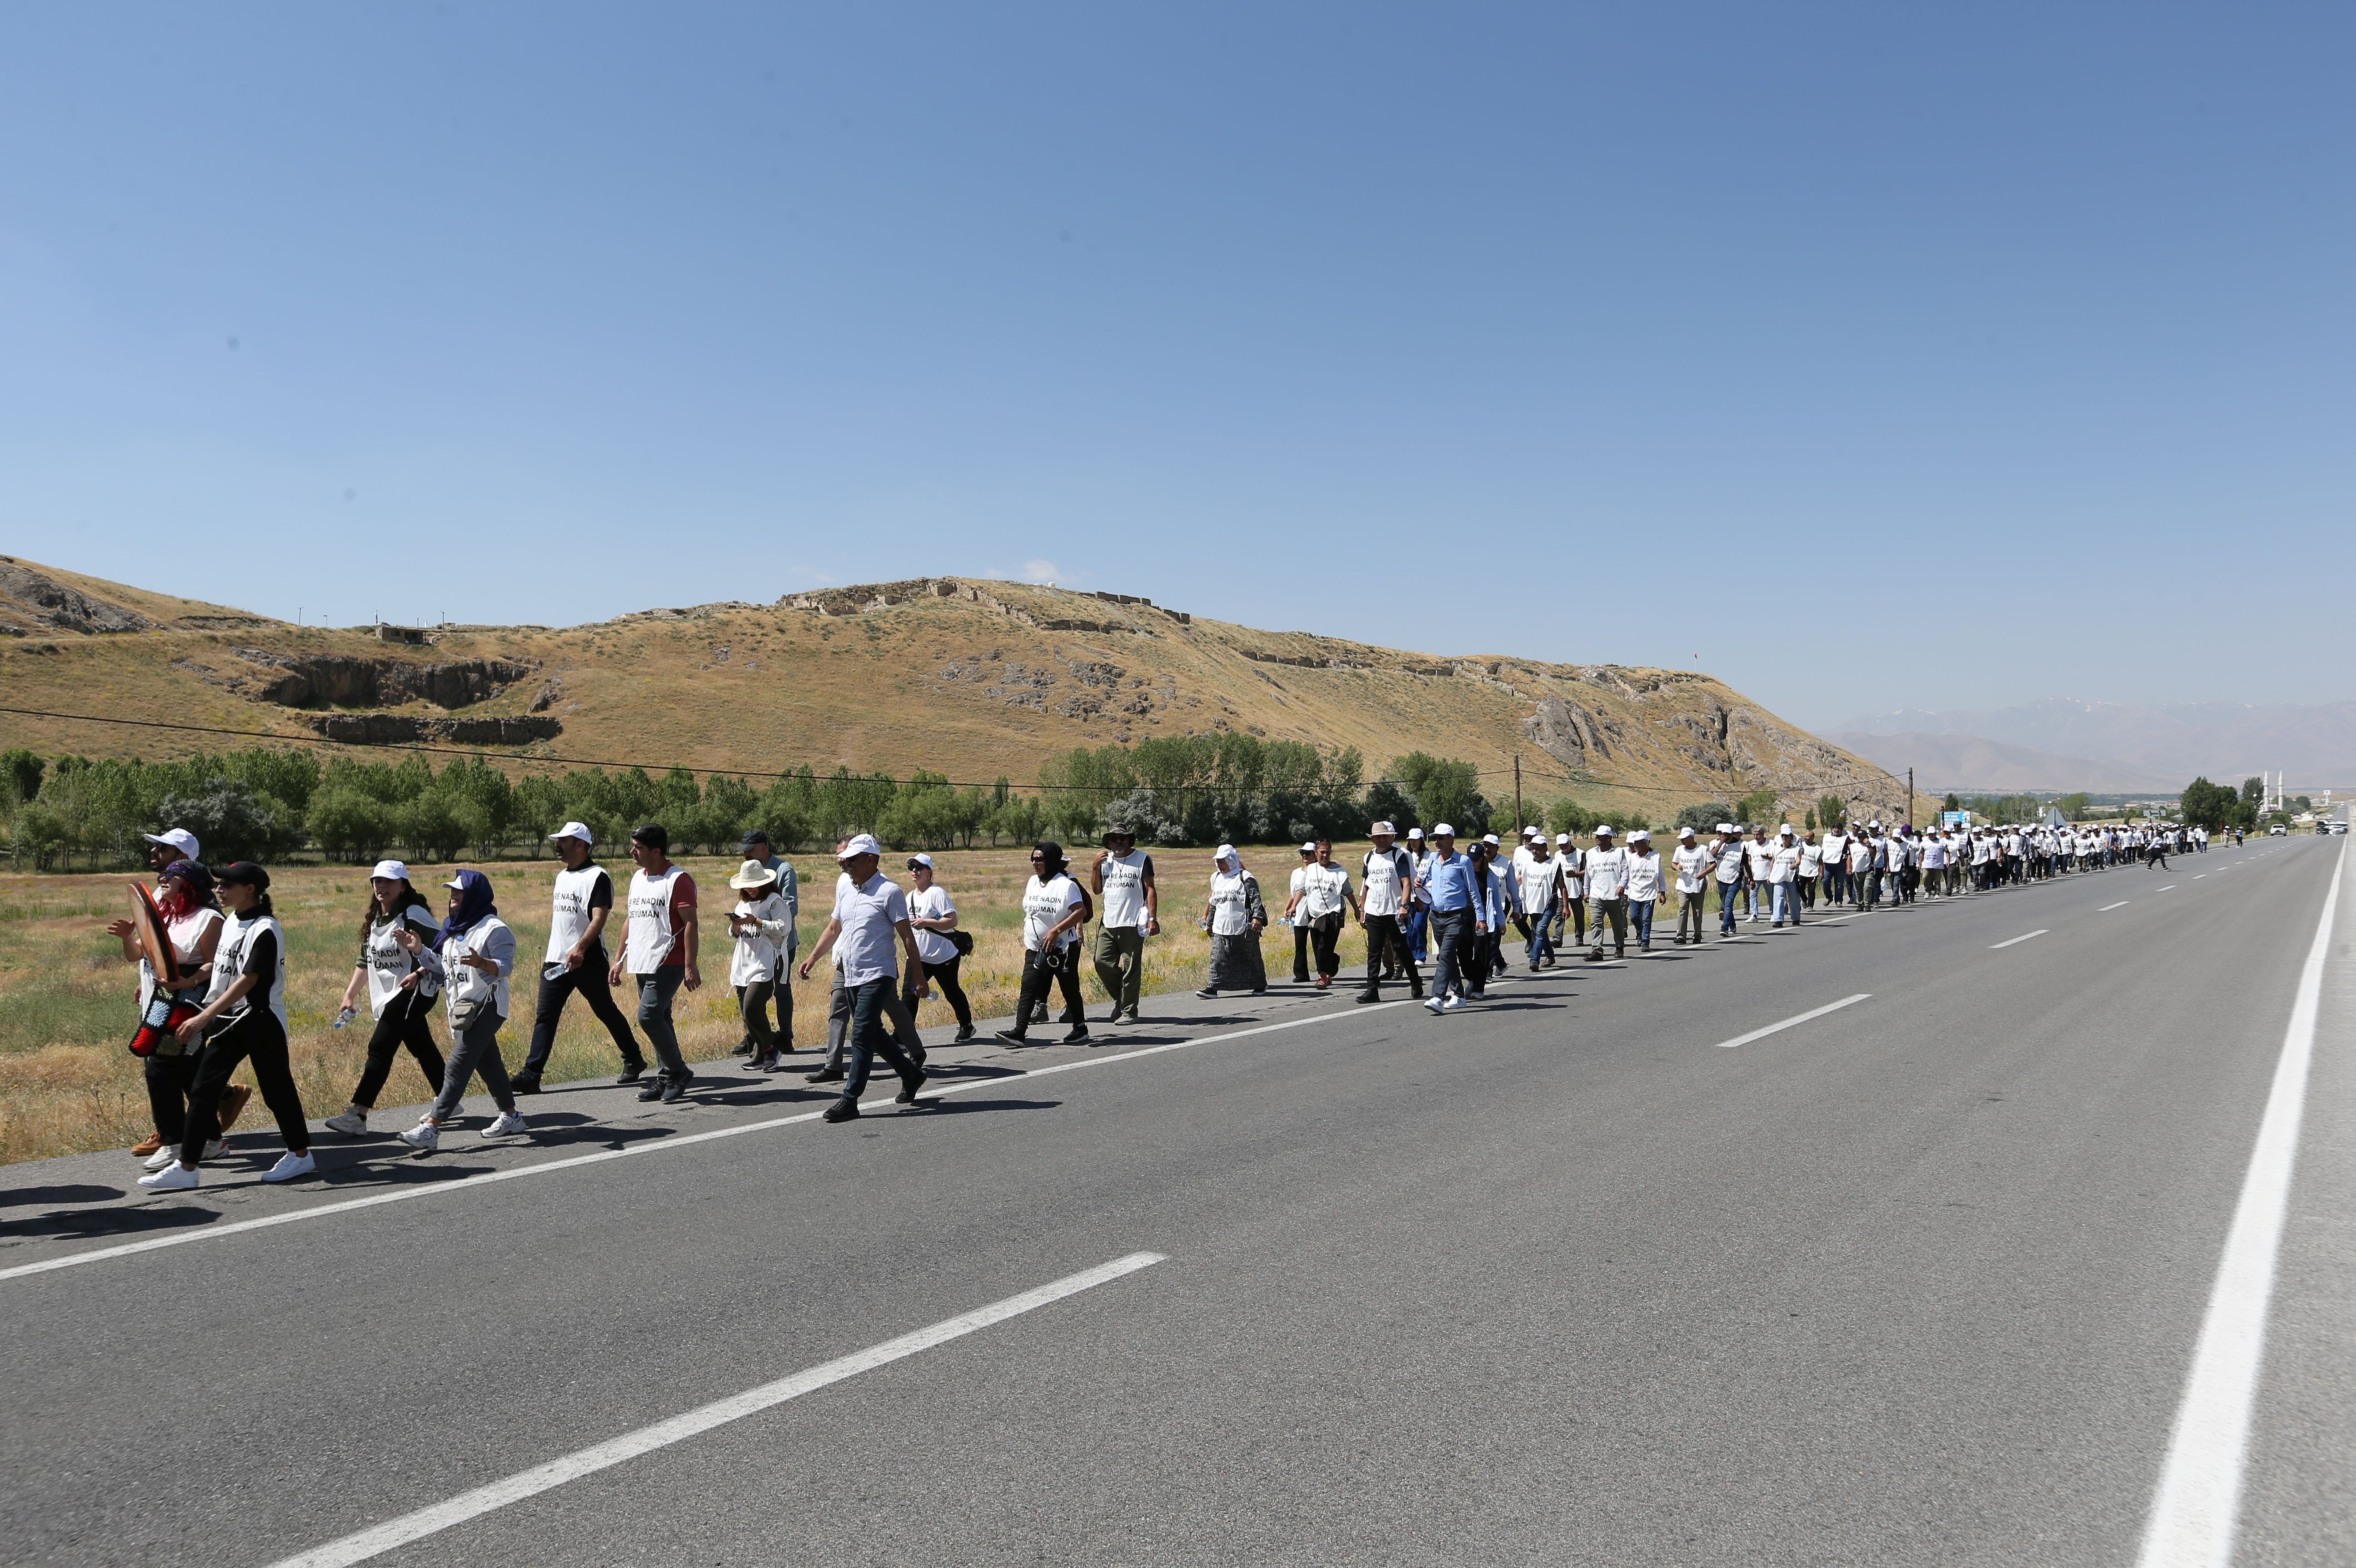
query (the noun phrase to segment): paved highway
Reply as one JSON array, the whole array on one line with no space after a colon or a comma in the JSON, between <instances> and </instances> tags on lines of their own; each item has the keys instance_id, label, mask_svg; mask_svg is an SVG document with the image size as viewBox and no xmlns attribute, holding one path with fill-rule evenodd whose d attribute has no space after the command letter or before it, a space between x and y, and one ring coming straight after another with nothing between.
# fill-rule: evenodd
<instances>
[{"instance_id":1,"label":"paved highway","mask_svg":"<svg viewBox=\"0 0 2356 1568\"><path fill-rule=\"evenodd\" d=\"M743 1077L701 1104L661 1108L597 1086L542 1098L532 1147L480 1147L463 1131L429 1160L322 1137L323 1181L263 1189L264 1135L197 1193L145 1199L121 1153L0 1170L1 1560L45 1564L1366 1563L2117 1563L2203 1561L2235 1363L2265 1329L2236 1562L2356 1562L2356 908L2316 947L2346 839L2274 841L1961 900L1515 980L1459 1018L1310 996L1160 1001L1158 1020L1089 1050L949 1051L938 1104L826 1126L818 1091ZM2286 1214L2251 1174L2263 1125L2297 1157ZM2218 1283L2230 1234L2244 1259L2279 1215L2280 1258ZM2313 1070L2286 1111L2276 1069L2312 1020ZM2179 1518L2146 1542L2164 1473Z\"/></svg>"}]
</instances>

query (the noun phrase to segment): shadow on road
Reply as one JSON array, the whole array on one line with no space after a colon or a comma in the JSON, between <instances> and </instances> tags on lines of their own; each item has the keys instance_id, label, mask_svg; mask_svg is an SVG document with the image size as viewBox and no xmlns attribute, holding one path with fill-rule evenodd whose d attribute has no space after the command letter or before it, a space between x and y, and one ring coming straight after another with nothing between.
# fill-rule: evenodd
<instances>
[{"instance_id":1,"label":"shadow on road","mask_svg":"<svg viewBox=\"0 0 2356 1568\"><path fill-rule=\"evenodd\" d=\"M0 1207L15 1207L46 1203L96 1202L124 1196L123 1189L91 1184L70 1184L29 1188L9 1191L0 1191Z\"/></svg>"}]
</instances>

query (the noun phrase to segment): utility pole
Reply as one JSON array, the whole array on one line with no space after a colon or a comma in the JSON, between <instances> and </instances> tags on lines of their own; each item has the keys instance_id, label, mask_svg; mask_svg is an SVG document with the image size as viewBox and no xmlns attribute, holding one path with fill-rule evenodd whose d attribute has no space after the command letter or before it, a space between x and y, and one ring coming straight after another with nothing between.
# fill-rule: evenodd
<instances>
[{"instance_id":1,"label":"utility pole","mask_svg":"<svg viewBox=\"0 0 2356 1568\"><path fill-rule=\"evenodd\" d=\"M1914 769L1910 765L1907 777L1908 784L1908 791L1906 805L1903 815L1907 822L1911 823L1913 816L1914 782Z\"/></svg>"},{"instance_id":2,"label":"utility pole","mask_svg":"<svg viewBox=\"0 0 2356 1568\"><path fill-rule=\"evenodd\" d=\"M1527 818L1524 816L1521 778L1521 759L1516 753L1514 757L1514 766L1516 828L1527 827Z\"/></svg>"}]
</instances>

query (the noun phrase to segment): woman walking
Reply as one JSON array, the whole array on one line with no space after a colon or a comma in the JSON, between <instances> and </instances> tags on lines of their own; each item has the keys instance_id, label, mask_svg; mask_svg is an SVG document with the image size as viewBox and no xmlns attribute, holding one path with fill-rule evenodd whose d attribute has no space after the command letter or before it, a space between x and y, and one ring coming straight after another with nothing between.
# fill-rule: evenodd
<instances>
[{"instance_id":1,"label":"woman walking","mask_svg":"<svg viewBox=\"0 0 2356 1568\"><path fill-rule=\"evenodd\" d=\"M1066 1003L1064 1019L1071 1027L1062 1042L1081 1044L1090 1039L1076 968L1079 953L1079 932L1094 912L1090 896L1070 875L1059 843L1041 840L1030 856L1033 870L1023 897L1024 965L1014 1028L998 1032L998 1039L1023 1044L1034 1004L1043 1006L1051 985L1059 987Z\"/></svg>"},{"instance_id":2,"label":"woman walking","mask_svg":"<svg viewBox=\"0 0 2356 1568\"><path fill-rule=\"evenodd\" d=\"M729 975L744 1028L754 1048L749 1067L769 1074L782 1071L780 1040L768 1018L768 1004L782 982L783 951L791 928L791 915L778 889L776 872L758 859L745 859L728 884L740 897L727 918L734 945Z\"/></svg>"},{"instance_id":3,"label":"woman walking","mask_svg":"<svg viewBox=\"0 0 2356 1568\"><path fill-rule=\"evenodd\" d=\"M262 1179L279 1183L314 1173L304 1110L290 1070L284 997L285 945L268 895L269 874L258 865L240 861L219 873L218 889L228 912L209 970L205 1006L175 1031L183 1048L203 1044L190 1091L178 1160L138 1179L141 1187L155 1190L192 1189L199 1185L198 1165L219 1139L218 1109L230 1073L249 1058L262 1097L277 1122L287 1151Z\"/></svg>"},{"instance_id":4,"label":"woman walking","mask_svg":"<svg viewBox=\"0 0 2356 1568\"><path fill-rule=\"evenodd\" d=\"M413 890L405 863L390 859L378 862L370 875L370 899L359 927L360 952L342 1000L337 1028L352 1021L359 998L365 992L374 1022L362 1074L345 1111L327 1120L327 1128L353 1136L368 1133L368 1115L386 1082L398 1051L405 1047L416 1061L433 1093L438 1096L444 1082L444 1061L429 1025L439 984L395 938L404 929L426 943L439 935L441 928L424 897Z\"/></svg>"},{"instance_id":5,"label":"woman walking","mask_svg":"<svg viewBox=\"0 0 2356 1568\"><path fill-rule=\"evenodd\" d=\"M970 1008L958 974L963 953L957 932L958 912L949 894L937 882L934 864L928 854L917 853L906 859L916 890L908 900L923 980L938 982L942 997L949 1003L958 1025L953 1044L972 1039L975 1031ZM913 1014L916 1000L915 988L916 976L904 980L903 1003ZM970 937L965 937L963 948L970 948Z\"/></svg>"},{"instance_id":6,"label":"woman walking","mask_svg":"<svg viewBox=\"0 0 2356 1568\"><path fill-rule=\"evenodd\" d=\"M403 1142L428 1153L438 1148L439 1131L455 1117L469 1081L478 1070L500 1113L483 1134L487 1140L515 1136L526 1130L495 1038L508 1013L515 949L514 933L498 918L491 884L478 870L460 869L445 886L450 891L447 914L430 947L407 927L397 928L393 939L443 985L452 1047L437 1098L417 1126L399 1135Z\"/></svg>"},{"instance_id":7,"label":"woman walking","mask_svg":"<svg viewBox=\"0 0 2356 1568\"><path fill-rule=\"evenodd\" d=\"M155 900L174 956L190 982L170 993L162 1017L166 1023L172 1008L201 1008L206 987L200 973L213 959L225 923L212 875L200 862L177 859L166 867L159 877ZM154 1048L144 1059L144 1072L155 1132L131 1152L145 1157L145 1168L156 1171L177 1161L185 1128L187 1097L193 1086L199 1051L184 1045L167 1027L153 1029ZM105 929L122 941L125 956L138 962L142 1026L145 1032L156 1001L157 980L131 921L119 919ZM241 1088L226 1093L220 1115L225 1130L251 1092ZM217 1137L205 1152L209 1157L220 1154L224 1140Z\"/></svg>"},{"instance_id":8,"label":"woman walking","mask_svg":"<svg viewBox=\"0 0 2356 1568\"><path fill-rule=\"evenodd\" d=\"M1259 938L1269 921L1258 881L1244 867L1233 845L1218 846L1202 923L1211 937L1211 955L1206 986L1195 994L1211 998L1223 990L1265 994L1268 985Z\"/></svg>"}]
</instances>

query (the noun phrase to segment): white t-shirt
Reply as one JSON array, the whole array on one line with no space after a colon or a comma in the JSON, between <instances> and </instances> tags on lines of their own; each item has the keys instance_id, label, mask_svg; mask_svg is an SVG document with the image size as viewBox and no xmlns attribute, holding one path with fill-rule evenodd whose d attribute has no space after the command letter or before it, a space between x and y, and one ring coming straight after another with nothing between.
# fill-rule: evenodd
<instances>
[{"instance_id":1,"label":"white t-shirt","mask_svg":"<svg viewBox=\"0 0 2356 1568\"><path fill-rule=\"evenodd\" d=\"M1744 856L1741 840L1724 840L1714 852L1717 860L1716 880L1722 885L1732 886L1740 880Z\"/></svg>"},{"instance_id":2,"label":"white t-shirt","mask_svg":"<svg viewBox=\"0 0 2356 1568\"><path fill-rule=\"evenodd\" d=\"M1820 875L1823 860L1823 848L1815 843L1802 842L1798 874L1803 878L1813 878Z\"/></svg>"},{"instance_id":3,"label":"white t-shirt","mask_svg":"<svg viewBox=\"0 0 2356 1568\"><path fill-rule=\"evenodd\" d=\"M936 883L908 896L909 911L912 919L940 919L956 913L955 906L946 890ZM928 965L947 964L958 955L948 933L920 929L914 933L919 959Z\"/></svg>"},{"instance_id":4,"label":"white t-shirt","mask_svg":"<svg viewBox=\"0 0 2356 1568\"><path fill-rule=\"evenodd\" d=\"M1626 894L1632 902L1640 903L1656 901L1662 890L1662 859L1656 851L1642 853L1631 850L1626 852Z\"/></svg>"},{"instance_id":5,"label":"white t-shirt","mask_svg":"<svg viewBox=\"0 0 2356 1568\"><path fill-rule=\"evenodd\" d=\"M1034 874L1026 882L1022 901L1024 915L1023 945L1026 951L1043 951L1045 933L1082 903L1082 891L1067 872L1060 872L1044 883ZM1070 946L1080 939L1076 926L1064 933L1057 944L1059 947Z\"/></svg>"},{"instance_id":6,"label":"white t-shirt","mask_svg":"<svg viewBox=\"0 0 2356 1568\"><path fill-rule=\"evenodd\" d=\"M1518 852L1515 864L1521 906L1525 912L1535 915L1551 907L1557 901L1555 888L1562 869L1562 862L1551 855L1542 860L1524 851Z\"/></svg>"},{"instance_id":7,"label":"white t-shirt","mask_svg":"<svg viewBox=\"0 0 2356 1568\"><path fill-rule=\"evenodd\" d=\"M221 910L205 905L166 919L166 937L184 968L194 966L198 960L205 930L225 918ZM144 955L138 960L139 986L139 1011L144 1016L154 996L156 979L152 966ZM186 987L175 995L186 997L194 993L198 987Z\"/></svg>"},{"instance_id":8,"label":"white t-shirt","mask_svg":"<svg viewBox=\"0 0 2356 1568\"><path fill-rule=\"evenodd\" d=\"M904 891L877 870L864 884L852 884L847 874L839 877L832 919L841 923L834 949L846 987L899 976L897 923L909 918L909 907Z\"/></svg>"},{"instance_id":9,"label":"white t-shirt","mask_svg":"<svg viewBox=\"0 0 2356 1568\"><path fill-rule=\"evenodd\" d=\"M1338 865L1312 864L1302 868L1296 877L1296 883L1303 895L1296 913L1311 921L1340 912L1344 907L1344 896L1350 885L1350 878L1345 869Z\"/></svg>"},{"instance_id":10,"label":"white t-shirt","mask_svg":"<svg viewBox=\"0 0 2356 1568\"><path fill-rule=\"evenodd\" d=\"M1292 903L1291 912L1285 922L1290 925L1304 927L1310 924L1312 918L1306 895L1311 864L1304 864L1294 869L1290 875L1288 891L1290 895L1304 895L1296 900L1288 900Z\"/></svg>"},{"instance_id":11,"label":"white t-shirt","mask_svg":"<svg viewBox=\"0 0 2356 1568\"><path fill-rule=\"evenodd\" d=\"M1589 898L1607 900L1622 896L1626 884L1626 849L1616 848L1590 849L1586 855L1586 870Z\"/></svg>"},{"instance_id":12,"label":"white t-shirt","mask_svg":"<svg viewBox=\"0 0 2356 1568\"><path fill-rule=\"evenodd\" d=\"M485 1001L503 1019L510 1015L510 985L516 944L512 930L495 913L477 922L462 935L449 938L438 954L430 956L438 963L444 980L445 1006L454 1024L460 1006ZM487 973L461 962L471 955L496 965L497 974Z\"/></svg>"},{"instance_id":13,"label":"white t-shirt","mask_svg":"<svg viewBox=\"0 0 2356 1568\"><path fill-rule=\"evenodd\" d=\"M1779 839L1770 846L1769 868L1766 880L1771 883L1787 883L1796 879L1801 858L1800 847L1796 842L1786 844Z\"/></svg>"},{"instance_id":14,"label":"white t-shirt","mask_svg":"<svg viewBox=\"0 0 2356 1568\"><path fill-rule=\"evenodd\" d=\"M1146 924L1145 878L1151 874L1151 859L1144 851L1133 849L1125 856L1107 856L1100 868L1103 882L1101 923L1107 927L1141 929ZM926 962L944 962L926 955Z\"/></svg>"},{"instance_id":15,"label":"white t-shirt","mask_svg":"<svg viewBox=\"0 0 2356 1568\"><path fill-rule=\"evenodd\" d=\"M1676 887L1680 892L1694 893L1703 890L1705 877L1715 860L1715 855L1710 849L1697 843L1687 843L1679 846L1673 853L1671 859L1676 873Z\"/></svg>"},{"instance_id":16,"label":"white t-shirt","mask_svg":"<svg viewBox=\"0 0 2356 1568\"><path fill-rule=\"evenodd\" d=\"M784 897L774 890L755 901L740 897L731 912L737 917L750 916L760 923L755 928L734 930L730 971L730 985L744 986L776 979L781 947L790 925L790 914Z\"/></svg>"},{"instance_id":17,"label":"white t-shirt","mask_svg":"<svg viewBox=\"0 0 2356 1568\"><path fill-rule=\"evenodd\" d=\"M1249 903L1246 872L1227 873L1223 871L1214 873L1210 882L1208 901L1212 912L1211 934L1220 936L1234 936L1245 933L1249 928Z\"/></svg>"},{"instance_id":18,"label":"white t-shirt","mask_svg":"<svg viewBox=\"0 0 2356 1568\"><path fill-rule=\"evenodd\" d=\"M1412 859L1396 846L1387 854L1369 849L1364 859L1364 899L1362 909L1365 915L1397 916L1402 912L1406 890L1413 876Z\"/></svg>"}]
</instances>

